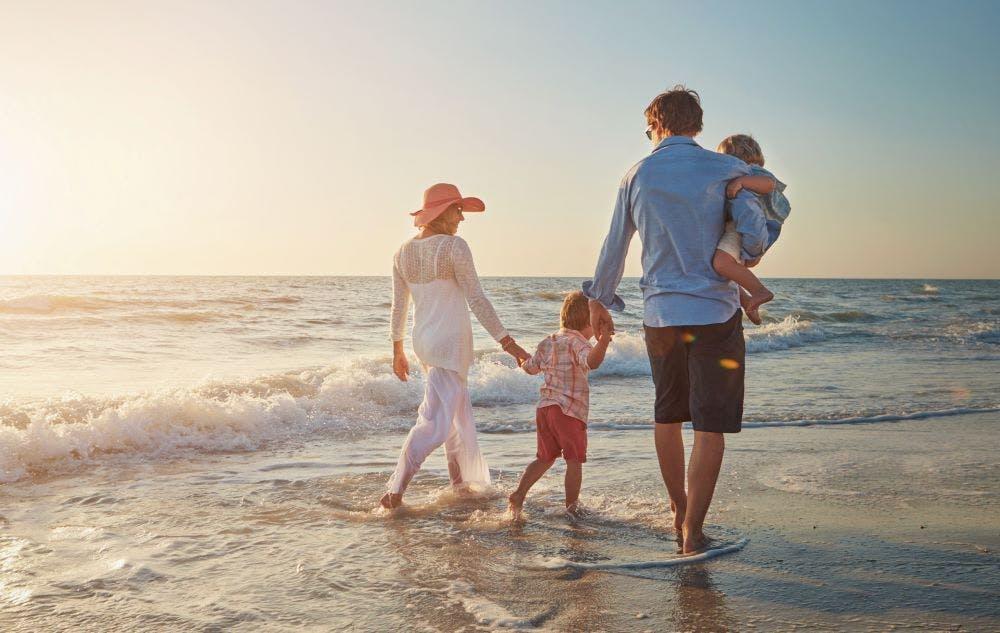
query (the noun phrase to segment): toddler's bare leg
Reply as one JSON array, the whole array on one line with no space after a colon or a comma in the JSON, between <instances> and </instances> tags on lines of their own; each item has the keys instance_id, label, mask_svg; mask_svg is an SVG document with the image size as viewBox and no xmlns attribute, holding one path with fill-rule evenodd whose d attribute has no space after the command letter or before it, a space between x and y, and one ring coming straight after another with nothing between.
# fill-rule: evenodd
<instances>
[{"instance_id":1,"label":"toddler's bare leg","mask_svg":"<svg viewBox=\"0 0 1000 633\"><path fill-rule=\"evenodd\" d=\"M530 489L553 464L555 460L545 461L536 459L527 467L521 478L517 490L509 496L509 507L511 511L515 516L519 514L522 508L527 493Z\"/></svg>"},{"instance_id":2,"label":"toddler's bare leg","mask_svg":"<svg viewBox=\"0 0 1000 633\"><path fill-rule=\"evenodd\" d=\"M727 279L736 283L748 292L748 296L741 293L741 304L748 317L754 324L760 324L759 307L765 303L772 300L774 296L762 283L759 278L746 267L729 254L721 250L716 250L713 260L713 266L717 273Z\"/></svg>"},{"instance_id":3,"label":"toddler's bare leg","mask_svg":"<svg viewBox=\"0 0 1000 633\"><path fill-rule=\"evenodd\" d=\"M578 461L566 460L565 487L565 504L568 511L575 514L577 510L577 505L582 483L582 463Z\"/></svg>"}]
</instances>

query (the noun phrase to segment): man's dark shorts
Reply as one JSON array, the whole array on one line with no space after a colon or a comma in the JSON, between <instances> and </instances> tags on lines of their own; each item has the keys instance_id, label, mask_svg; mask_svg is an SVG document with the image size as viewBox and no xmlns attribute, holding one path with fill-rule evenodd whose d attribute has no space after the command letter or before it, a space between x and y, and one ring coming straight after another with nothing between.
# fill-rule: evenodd
<instances>
[{"instance_id":1,"label":"man's dark shorts","mask_svg":"<svg viewBox=\"0 0 1000 633\"><path fill-rule=\"evenodd\" d=\"M742 324L742 310L737 310L736 314L725 323L689 326L652 327L644 325L646 345L656 392L655 419L656 423L677 423L690 420L697 431L728 433L740 433L744 399L745 345Z\"/></svg>"}]
</instances>

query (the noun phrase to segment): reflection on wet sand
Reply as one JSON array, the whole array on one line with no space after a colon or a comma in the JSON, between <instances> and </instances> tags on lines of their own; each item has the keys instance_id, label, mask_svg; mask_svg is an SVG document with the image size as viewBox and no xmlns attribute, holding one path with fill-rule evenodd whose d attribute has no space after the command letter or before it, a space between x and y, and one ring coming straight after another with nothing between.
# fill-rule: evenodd
<instances>
[{"instance_id":1,"label":"reflection on wet sand","mask_svg":"<svg viewBox=\"0 0 1000 633\"><path fill-rule=\"evenodd\" d=\"M726 607L725 596L713 583L709 568L702 564L678 568L674 605L669 614L676 630L697 633L709 633L719 631L731 631L739 628Z\"/></svg>"}]
</instances>

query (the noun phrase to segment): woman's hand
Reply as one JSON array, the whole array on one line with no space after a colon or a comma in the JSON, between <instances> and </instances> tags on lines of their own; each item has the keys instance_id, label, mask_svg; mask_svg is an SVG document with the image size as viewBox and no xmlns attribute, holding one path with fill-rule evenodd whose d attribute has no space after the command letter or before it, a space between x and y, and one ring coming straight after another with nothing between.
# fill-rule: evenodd
<instances>
[{"instance_id":1,"label":"woman's hand","mask_svg":"<svg viewBox=\"0 0 1000 633\"><path fill-rule=\"evenodd\" d=\"M504 351L513 356L516 360L519 367L525 363L531 356L522 348L516 343L512 337L508 335L499 341Z\"/></svg>"},{"instance_id":2,"label":"woman's hand","mask_svg":"<svg viewBox=\"0 0 1000 633\"><path fill-rule=\"evenodd\" d=\"M518 345L515 343L506 351L511 354L517 361L518 366L520 367L531 358L531 355Z\"/></svg>"},{"instance_id":3,"label":"woman's hand","mask_svg":"<svg viewBox=\"0 0 1000 633\"><path fill-rule=\"evenodd\" d=\"M407 382L409 374L409 365L402 345L402 341L394 341L393 346L393 372L400 381Z\"/></svg>"}]
</instances>

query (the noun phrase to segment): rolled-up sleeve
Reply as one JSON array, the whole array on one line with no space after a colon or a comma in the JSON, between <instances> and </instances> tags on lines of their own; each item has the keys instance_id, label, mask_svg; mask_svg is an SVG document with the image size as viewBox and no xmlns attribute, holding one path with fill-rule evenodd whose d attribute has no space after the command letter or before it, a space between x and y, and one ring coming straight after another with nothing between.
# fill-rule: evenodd
<instances>
[{"instance_id":1,"label":"rolled-up sleeve","mask_svg":"<svg viewBox=\"0 0 1000 633\"><path fill-rule=\"evenodd\" d=\"M736 229L740 235L742 243L742 259L747 260L755 259L763 255L768 243L768 232L764 214L756 195L744 189L730 203L730 213Z\"/></svg>"},{"instance_id":2,"label":"rolled-up sleeve","mask_svg":"<svg viewBox=\"0 0 1000 633\"><path fill-rule=\"evenodd\" d=\"M593 279L585 281L582 286L583 293L590 299L599 301L607 308L617 311L624 311L625 304L621 297L615 293L622 278L629 246L636 229L632 216L630 193L630 173L622 180L613 213L610 228L601 250Z\"/></svg>"}]
</instances>

